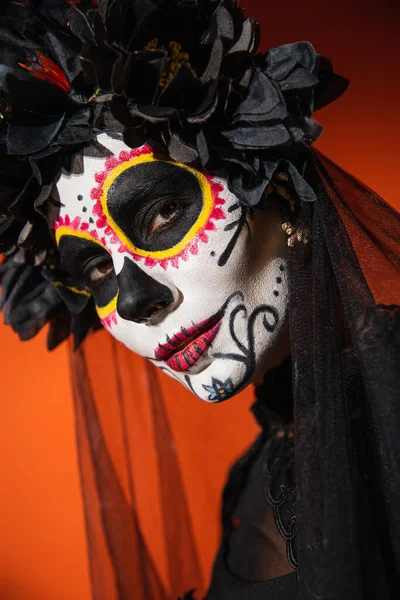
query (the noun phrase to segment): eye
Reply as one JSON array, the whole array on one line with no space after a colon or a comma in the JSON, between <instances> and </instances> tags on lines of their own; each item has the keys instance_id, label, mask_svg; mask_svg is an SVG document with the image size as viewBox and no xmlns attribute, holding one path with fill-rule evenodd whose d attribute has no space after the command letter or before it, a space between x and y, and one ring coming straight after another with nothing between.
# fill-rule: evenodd
<instances>
[{"instance_id":1,"label":"eye","mask_svg":"<svg viewBox=\"0 0 400 600\"><path fill-rule=\"evenodd\" d=\"M113 271L113 263L111 258L106 258L100 262L99 262L92 267L89 271L88 275L91 282L95 282L105 278Z\"/></svg>"},{"instance_id":2,"label":"eye","mask_svg":"<svg viewBox=\"0 0 400 600\"><path fill-rule=\"evenodd\" d=\"M180 211L180 207L177 200L168 200L162 204L156 214L153 218L147 230L147 233L150 234L162 226L165 225L171 221L177 216Z\"/></svg>"}]
</instances>

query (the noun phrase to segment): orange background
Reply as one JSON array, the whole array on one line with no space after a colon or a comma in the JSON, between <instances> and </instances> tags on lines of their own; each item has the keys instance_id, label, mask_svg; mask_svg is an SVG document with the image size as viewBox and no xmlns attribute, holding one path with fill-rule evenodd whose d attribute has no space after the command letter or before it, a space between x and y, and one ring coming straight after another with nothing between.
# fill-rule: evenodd
<instances>
[{"instance_id":1,"label":"orange background","mask_svg":"<svg viewBox=\"0 0 400 600\"><path fill-rule=\"evenodd\" d=\"M90 600L87 559L74 433L74 422L66 345L49 354L45 352L45 335L25 344L20 343L14 333L0 325L0 352L2 371L0 433L0 598L7 600ZM399 209L400 203L397 191L399 166L398 156L399 120L399 9L396 1L316 0L273 2L248 0L242 3L262 25L264 50L273 45L304 39L310 40L318 51L332 59L337 71L351 79L351 85L343 98L316 116L327 129L317 146L335 161L374 189Z\"/></svg>"}]
</instances>

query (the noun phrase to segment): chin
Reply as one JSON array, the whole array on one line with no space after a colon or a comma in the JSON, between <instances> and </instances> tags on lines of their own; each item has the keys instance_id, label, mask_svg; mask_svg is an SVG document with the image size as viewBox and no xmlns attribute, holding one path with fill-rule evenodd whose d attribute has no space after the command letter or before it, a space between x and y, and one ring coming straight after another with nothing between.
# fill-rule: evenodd
<instances>
[{"instance_id":1,"label":"chin","mask_svg":"<svg viewBox=\"0 0 400 600\"><path fill-rule=\"evenodd\" d=\"M265 372L279 365L290 353L289 329L287 322L283 322L280 330L276 332L269 345L260 348L260 339L257 345L259 350L254 358L254 362L246 361L244 357L239 354L236 346L227 345L222 346L224 351L218 351L217 347L203 357L192 367L181 373L173 372L167 368L163 369L170 375L176 379L202 400L212 404L222 402L236 395L252 383L262 380Z\"/></svg>"},{"instance_id":2,"label":"chin","mask_svg":"<svg viewBox=\"0 0 400 600\"><path fill-rule=\"evenodd\" d=\"M241 364L234 365L234 368L228 369L226 362L219 359L214 359L210 356L205 356L193 367L182 373L177 373L165 367L161 367L162 370L178 381L187 388L196 396L203 401L210 403L220 403L236 395L251 383L251 379L246 372L246 367Z\"/></svg>"}]
</instances>

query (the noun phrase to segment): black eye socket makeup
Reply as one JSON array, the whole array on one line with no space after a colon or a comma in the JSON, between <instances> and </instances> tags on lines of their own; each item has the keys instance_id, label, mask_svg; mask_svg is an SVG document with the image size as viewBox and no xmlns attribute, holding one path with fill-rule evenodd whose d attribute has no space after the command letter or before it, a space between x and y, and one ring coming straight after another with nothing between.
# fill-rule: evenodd
<instances>
[{"instance_id":1,"label":"black eye socket makeup","mask_svg":"<svg viewBox=\"0 0 400 600\"><path fill-rule=\"evenodd\" d=\"M79 280L84 286L89 288L92 293L95 303L100 308L106 306L114 299L118 292L118 284L111 257L105 248L94 241L80 237L77 235L71 234L61 236L59 241L60 263L61 268Z\"/></svg>"},{"instance_id":2,"label":"black eye socket makeup","mask_svg":"<svg viewBox=\"0 0 400 600\"><path fill-rule=\"evenodd\" d=\"M107 206L110 215L117 225L136 247L153 252L166 250L179 243L190 229L196 222L203 208L203 194L197 178L188 170L172 163L160 161L135 165L124 171L115 179L107 193Z\"/></svg>"}]
</instances>

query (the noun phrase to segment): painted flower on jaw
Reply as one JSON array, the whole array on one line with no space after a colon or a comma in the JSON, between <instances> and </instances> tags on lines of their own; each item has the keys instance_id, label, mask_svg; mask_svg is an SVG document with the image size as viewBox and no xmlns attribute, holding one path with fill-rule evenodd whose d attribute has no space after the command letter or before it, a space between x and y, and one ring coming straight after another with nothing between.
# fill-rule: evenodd
<instances>
[{"instance_id":1,"label":"painted flower on jaw","mask_svg":"<svg viewBox=\"0 0 400 600\"><path fill-rule=\"evenodd\" d=\"M229 378L223 382L213 377L212 380L212 385L208 386L203 384L203 388L210 393L208 400L211 401L220 400L224 400L228 398L232 394L233 390L233 384L231 378Z\"/></svg>"},{"instance_id":2,"label":"painted flower on jaw","mask_svg":"<svg viewBox=\"0 0 400 600\"><path fill-rule=\"evenodd\" d=\"M127 253L136 261L143 261L145 267L153 267L158 264L165 270L170 265L178 269L180 262L188 260L189 256L198 254L200 244L208 242L209 233L216 230L216 221L227 218L222 207L226 201L219 195L224 187L212 177L204 174L184 164L172 161L164 156L155 154L149 146L145 145L140 148L120 152L119 156L106 159L105 169L95 175L97 186L91 190L91 197L95 202L92 213L97 217L96 224L97 228L102 231L111 244L117 246L118 252ZM177 205L177 211L185 216L178 227L170 228L167 235L146 236L142 231L138 233L136 222L140 223L143 219L143 206L152 206L159 195L168 198L168 182L174 182L172 199Z\"/></svg>"}]
</instances>

